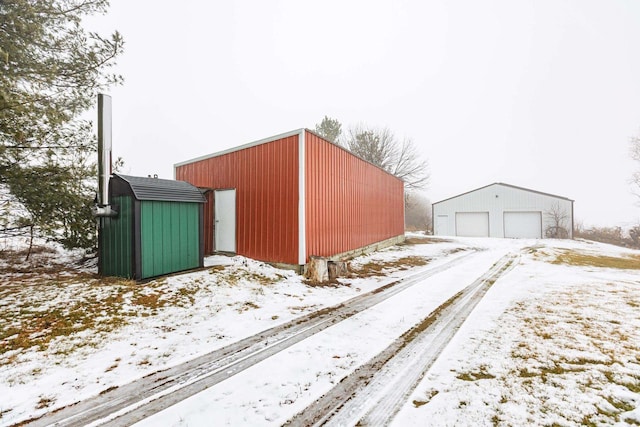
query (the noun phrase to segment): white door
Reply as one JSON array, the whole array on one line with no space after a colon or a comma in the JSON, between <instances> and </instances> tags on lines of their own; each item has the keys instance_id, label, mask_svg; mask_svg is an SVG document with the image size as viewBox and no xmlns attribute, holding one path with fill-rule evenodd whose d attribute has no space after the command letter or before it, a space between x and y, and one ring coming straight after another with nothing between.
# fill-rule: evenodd
<instances>
[{"instance_id":1,"label":"white door","mask_svg":"<svg viewBox=\"0 0 640 427\"><path fill-rule=\"evenodd\" d=\"M489 237L489 212L456 212L456 236L471 237Z\"/></svg>"},{"instance_id":2,"label":"white door","mask_svg":"<svg viewBox=\"0 0 640 427\"><path fill-rule=\"evenodd\" d=\"M542 238L542 216L541 212L504 212L504 236L507 238Z\"/></svg>"},{"instance_id":3,"label":"white door","mask_svg":"<svg viewBox=\"0 0 640 427\"><path fill-rule=\"evenodd\" d=\"M216 190L214 202L215 204L215 222L214 226L215 242L215 250L225 252L236 252L236 189L228 190Z\"/></svg>"},{"instance_id":4,"label":"white door","mask_svg":"<svg viewBox=\"0 0 640 427\"><path fill-rule=\"evenodd\" d=\"M449 230L449 225L448 223L449 219L447 215L437 215L436 218L435 226L435 230L434 234L436 235L447 236L451 235L450 231Z\"/></svg>"}]
</instances>

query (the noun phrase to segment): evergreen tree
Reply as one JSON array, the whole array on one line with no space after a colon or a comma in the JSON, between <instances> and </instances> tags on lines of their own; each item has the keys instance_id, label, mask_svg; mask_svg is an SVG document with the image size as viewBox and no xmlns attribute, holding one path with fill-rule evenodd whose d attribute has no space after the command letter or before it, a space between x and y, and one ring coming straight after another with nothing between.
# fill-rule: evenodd
<instances>
[{"instance_id":1,"label":"evergreen tree","mask_svg":"<svg viewBox=\"0 0 640 427\"><path fill-rule=\"evenodd\" d=\"M80 23L83 17L107 12L108 0L1 0L0 5L0 185L4 190L1 194L8 194L7 200L18 201L22 206L15 221L37 227L44 235L54 238L69 247L87 247L93 244L95 227L90 212L94 191L93 184L96 143L91 124L79 116L94 105L97 93L110 85L122 83L122 78L109 72L115 64L115 58L123 52L123 38L116 32L107 38L85 30ZM6 200L0 202L6 211Z\"/></svg>"},{"instance_id":2,"label":"evergreen tree","mask_svg":"<svg viewBox=\"0 0 640 427\"><path fill-rule=\"evenodd\" d=\"M325 116L321 122L315 126L315 132L319 135L331 142L336 143L340 143L341 129L341 125L339 121Z\"/></svg>"}]
</instances>

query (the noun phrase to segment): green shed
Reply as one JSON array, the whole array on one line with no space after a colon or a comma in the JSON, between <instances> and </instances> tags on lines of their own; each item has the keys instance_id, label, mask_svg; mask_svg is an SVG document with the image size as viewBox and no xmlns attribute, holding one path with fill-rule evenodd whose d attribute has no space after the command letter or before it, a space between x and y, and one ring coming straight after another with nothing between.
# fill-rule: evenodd
<instances>
[{"instance_id":1,"label":"green shed","mask_svg":"<svg viewBox=\"0 0 640 427\"><path fill-rule=\"evenodd\" d=\"M109 203L117 215L99 218L99 274L107 276L117 276L139 280L203 266L204 253L203 234L203 208L205 200L200 190L187 182L154 178L147 178L113 174L109 181Z\"/></svg>"}]
</instances>

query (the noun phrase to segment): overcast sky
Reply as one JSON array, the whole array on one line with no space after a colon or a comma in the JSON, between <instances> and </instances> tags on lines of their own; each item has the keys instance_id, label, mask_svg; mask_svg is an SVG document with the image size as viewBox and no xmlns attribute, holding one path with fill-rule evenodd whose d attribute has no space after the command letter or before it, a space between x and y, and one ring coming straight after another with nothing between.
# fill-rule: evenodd
<instances>
[{"instance_id":1,"label":"overcast sky","mask_svg":"<svg viewBox=\"0 0 640 427\"><path fill-rule=\"evenodd\" d=\"M113 151L127 162L123 172L144 176L155 173L162 178L172 178L175 163L303 127L312 129L326 115L339 120L345 128L359 123L390 128L399 138L411 138L430 165L431 181L425 193L433 202L495 182L503 182L575 199L575 218L588 226L623 226L640 222L640 210L629 179L637 165L629 157L629 138L640 133L640 0L425 0L353 1L349 0L153 1L112 0L109 14L86 24L104 34L117 29L125 38L125 51L116 68L125 78L125 84L110 91L113 98Z\"/></svg>"}]
</instances>

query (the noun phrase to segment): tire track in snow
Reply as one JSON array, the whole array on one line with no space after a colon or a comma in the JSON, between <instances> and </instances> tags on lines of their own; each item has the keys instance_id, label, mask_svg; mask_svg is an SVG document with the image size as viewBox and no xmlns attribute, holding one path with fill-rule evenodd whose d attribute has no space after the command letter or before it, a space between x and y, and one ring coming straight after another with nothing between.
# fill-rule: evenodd
<instances>
[{"instance_id":1,"label":"tire track in snow","mask_svg":"<svg viewBox=\"0 0 640 427\"><path fill-rule=\"evenodd\" d=\"M378 288L331 307L325 308L264 331L217 350L171 368L153 373L131 383L105 391L99 395L44 415L38 419L25 421L25 425L42 426L130 425L223 381L323 330L380 303L429 277L443 272L463 262L474 251L464 253L442 264L428 267L412 275L392 281Z\"/></svg>"},{"instance_id":2,"label":"tire track in snow","mask_svg":"<svg viewBox=\"0 0 640 427\"><path fill-rule=\"evenodd\" d=\"M358 425L388 425L428 370L494 282L517 264L519 257L515 254L506 254L480 277L431 313L421 322L408 331L368 362L346 377L326 394L287 422L289 426L352 425L359 420Z\"/></svg>"}]
</instances>

